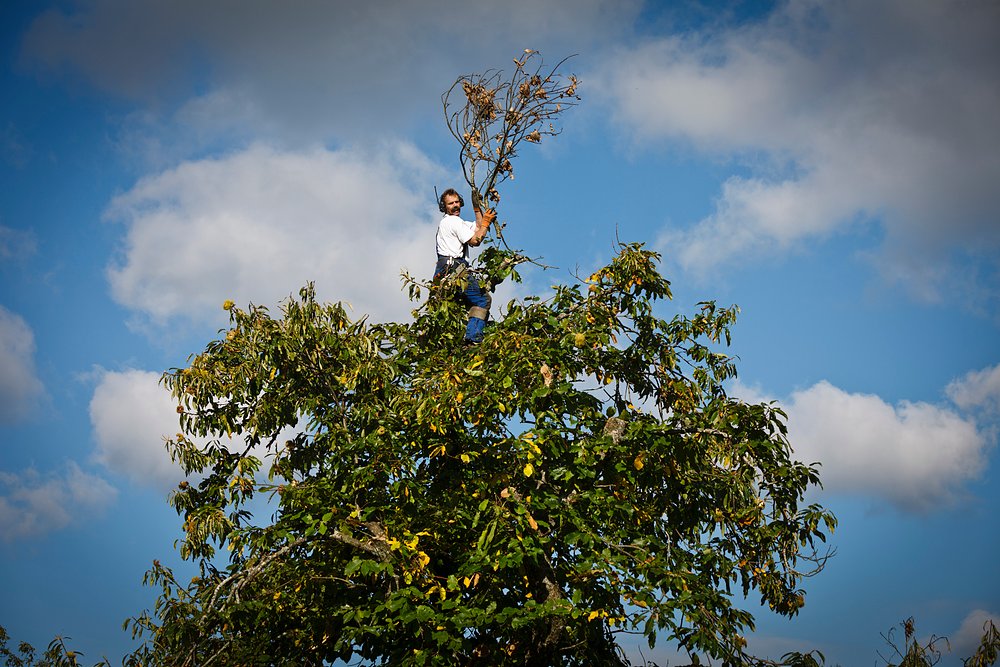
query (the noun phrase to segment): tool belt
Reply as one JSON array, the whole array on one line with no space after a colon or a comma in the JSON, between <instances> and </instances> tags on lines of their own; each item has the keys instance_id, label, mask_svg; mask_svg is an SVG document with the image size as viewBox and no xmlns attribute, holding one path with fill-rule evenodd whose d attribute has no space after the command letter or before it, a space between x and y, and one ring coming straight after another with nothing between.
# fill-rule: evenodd
<instances>
[{"instance_id":1,"label":"tool belt","mask_svg":"<svg viewBox=\"0 0 1000 667\"><path fill-rule=\"evenodd\" d=\"M443 278L457 267L463 267L472 272L467 260L463 257L454 257L439 255L434 279L438 280ZM482 296L486 299L487 303L486 307L472 306L468 307L468 316L485 320L489 319L489 312L492 302L492 295L488 292L480 289Z\"/></svg>"},{"instance_id":2,"label":"tool belt","mask_svg":"<svg viewBox=\"0 0 1000 667\"><path fill-rule=\"evenodd\" d=\"M434 278L437 279L442 278L453 270L457 266L462 266L469 267L468 262L462 257L454 257L439 255L438 254L437 267Z\"/></svg>"}]
</instances>

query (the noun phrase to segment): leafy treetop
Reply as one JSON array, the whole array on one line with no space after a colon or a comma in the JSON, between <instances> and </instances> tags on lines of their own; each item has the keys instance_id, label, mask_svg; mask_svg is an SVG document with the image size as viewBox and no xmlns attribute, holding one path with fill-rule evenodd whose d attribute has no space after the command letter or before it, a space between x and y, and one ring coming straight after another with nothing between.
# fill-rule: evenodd
<instances>
[{"instance_id":1,"label":"leafy treetop","mask_svg":"<svg viewBox=\"0 0 1000 667\"><path fill-rule=\"evenodd\" d=\"M585 281L555 287L550 298L512 302L480 346L465 349L460 342L464 311L450 296L460 277L432 286L410 283L414 298L431 289L408 324L351 320L342 304L320 304L309 285L274 318L265 307L230 308L231 327L183 367L165 373L163 380L180 404L181 432L167 444L194 482L183 481L170 500L184 520L180 554L197 565L198 575L187 584L156 562L147 579L163 589L154 611L131 622L148 640L134 658L150 665L313 665L354 657L375 664L624 664L618 641L624 632L676 641L691 652L729 662L748 662L743 634L753 628L753 616L739 604L751 592L781 615L793 616L805 601L800 581L816 563L813 548L836 519L821 507L801 503L807 488L819 482L815 468L792 460L780 409L731 399L722 384L736 374L733 359L722 352L737 312L705 301L692 316L657 317L653 303L670 295L670 283L657 272L657 254L631 243ZM263 494L271 517L251 514L248 503Z\"/></svg>"}]
</instances>

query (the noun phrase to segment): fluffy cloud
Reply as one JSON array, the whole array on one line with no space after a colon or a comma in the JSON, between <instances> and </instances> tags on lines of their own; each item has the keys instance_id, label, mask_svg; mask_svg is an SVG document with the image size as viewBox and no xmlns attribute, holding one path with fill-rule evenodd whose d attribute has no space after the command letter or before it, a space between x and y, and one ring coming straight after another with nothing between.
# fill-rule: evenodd
<instances>
[{"instance_id":1,"label":"fluffy cloud","mask_svg":"<svg viewBox=\"0 0 1000 667\"><path fill-rule=\"evenodd\" d=\"M175 434L179 429L176 407L168 391L159 385L159 375L150 371L129 370L120 372L103 372L90 403L90 417L97 448L96 455L98 460L111 470L125 475L140 485L168 489L184 477L182 469L171 461L164 445L164 438Z\"/></svg>"},{"instance_id":2,"label":"fluffy cloud","mask_svg":"<svg viewBox=\"0 0 1000 667\"><path fill-rule=\"evenodd\" d=\"M876 218L884 225L885 239L879 269L930 300L948 293L949 280L967 280L971 265L987 274L985 285L996 275L1000 230L995 223L1000 208L994 186L1000 176L1000 125L993 110L1000 108L1000 6L992 2L940 3L931 0L821 3L793 0L781 3L766 21L715 32L708 31L645 42L610 59L594 88L605 91L617 119L641 141L666 140L739 160L750 170L725 182L714 213L688 230L667 232L662 241L686 268L705 270L741 257L768 255Z\"/></svg>"},{"instance_id":3,"label":"fluffy cloud","mask_svg":"<svg viewBox=\"0 0 1000 667\"><path fill-rule=\"evenodd\" d=\"M1000 364L980 371L973 371L966 374L963 378L951 382L946 388L946 394L958 407L966 411L981 410L993 416L1000 416Z\"/></svg>"},{"instance_id":4,"label":"fluffy cloud","mask_svg":"<svg viewBox=\"0 0 1000 667\"><path fill-rule=\"evenodd\" d=\"M961 496L963 484L979 476L986 464L986 455L994 439L970 417L964 416L954 409L921 402L902 402L894 407L875 395L848 393L824 381L792 394L782 405L788 415L789 438L800 461L821 463L820 474L826 491L860 495L884 501L904 511L927 512L954 501ZM734 392L748 401L771 400L756 391L739 385Z\"/></svg>"},{"instance_id":5,"label":"fluffy cloud","mask_svg":"<svg viewBox=\"0 0 1000 667\"><path fill-rule=\"evenodd\" d=\"M44 394L44 388L35 371L34 358L35 351L34 334L23 318L0 305L0 422L10 422L24 417L36 406L38 401Z\"/></svg>"},{"instance_id":6,"label":"fluffy cloud","mask_svg":"<svg viewBox=\"0 0 1000 667\"><path fill-rule=\"evenodd\" d=\"M117 491L103 478L83 472L76 463L68 462L63 472L44 475L31 468L19 475L0 470L0 539L6 541L35 536L63 528L78 520L105 510L117 498Z\"/></svg>"},{"instance_id":7,"label":"fluffy cloud","mask_svg":"<svg viewBox=\"0 0 1000 667\"><path fill-rule=\"evenodd\" d=\"M971 657L979 646L981 640L984 633L984 627L988 621L992 621L1000 630L1000 614L990 612L977 608L968 614L957 631L949 635L951 654L963 658Z\"/></svg>"},{"instance_id":8,"label":"fluffy cloud","mask_svg":"<svg viewBox=\"0 0 1000 667\"><path fill-rule=\"evenodd\" d=\"M433 214L427 207L434 198L421 190L441 173L411 146L396 143L375 154L345 150L336 151L282 152L258 146L228 157L191 162L143 180L111 203L106 216L124 223L128 231L121 258L108 269L114 299L160 323L178 316L219 319L221 302L273 304L297 292L307 281L315 281L320 297L351 302L357 315L368 313L377 318L404 315L411 307L400 287L400 270L405 267L416 277L427 278L433 267Z\"/></svg>"},{"instance_id":9,"label":"fluffy cloud","mask_svg":"<svg viewBox=\"0 0 1000 667\"><path fill-rule=\"evenodd\" d=\"M172 488L185 476L181 466L172 461L165 447L165 439L179 432L179 422L175 403L167 390L159 384L160 375L153 372L133 369L119 372L103 371L90 403L90 416L96 447L96 459L110 470L128 477L137 485L165 490ZM292 438L307 425L298 424L280 431L277 438L278 443ZM242 435L231 438L223 437L220 441L234 451L243 451L245 446ZM267 453L263 446L250 452L264 458ZM208 438L193 438L198 445L207 442Z\"/></svg>"}]
</instances>

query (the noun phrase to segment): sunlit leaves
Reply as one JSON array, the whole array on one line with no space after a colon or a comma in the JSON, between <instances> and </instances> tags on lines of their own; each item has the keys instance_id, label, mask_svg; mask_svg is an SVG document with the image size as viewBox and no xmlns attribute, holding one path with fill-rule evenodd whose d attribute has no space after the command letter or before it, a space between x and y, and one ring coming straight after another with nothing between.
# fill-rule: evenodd
<instances>
[{"instance_id":1,"label":"sunlit leaves","mask_svg":"<svg viewBox=\"0 0 1000 667\"><path fill-rule=\"evenodd\" d=\"M656 254L638 245L623 245L611 262L580 283L556 286L549 296L511 304L478 347L462 346L463 313L445 293L450 283L435 284L407 323L374 324L349 319L343 306L319 304L308 286L274 318L263 308L230 306L231 326L185 367L163 377L183 407L182 430L169 447L195 478L178 489L171 500L185 522L181 553L199 566L200 577L181 586L161 567L150 578L164 588L155 615L134 622L151 637L154 664L243 664L264 656L274 664L316 664L354 658L398 664L614 664L619 631L672 638L692 651L724 660L739 660L753 619L732 596L752 592L780 613L792 616L802 604L803 560L835 521L823 508L799 505L806 488L819 482L814 469L791 460L780 410L730 399L722 386L736 371L724 350L737 310L703 302L692 317L661 318L656 301L670 296L670 284L658 273ZM246 503L261 492L271 499L265 516L250 516Z\"/></svg>"}]
</instances>

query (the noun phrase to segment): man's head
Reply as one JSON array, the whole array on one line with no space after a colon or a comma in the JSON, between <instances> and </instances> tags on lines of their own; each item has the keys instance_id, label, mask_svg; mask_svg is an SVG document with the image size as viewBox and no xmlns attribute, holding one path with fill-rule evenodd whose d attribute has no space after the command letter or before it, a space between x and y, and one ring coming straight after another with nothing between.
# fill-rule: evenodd
<instances>
[{"instance_id":1,"label":"man's head","mask_svg":"<svg viewBox=\"0 0 1000 667\"><path fill-rule=\"evenodd\" d=\"M462 198L454 188L449 188L442 193L439 202L439 210L448 215L459 215L464 202Z\"/></svg>"}]
</instances>

